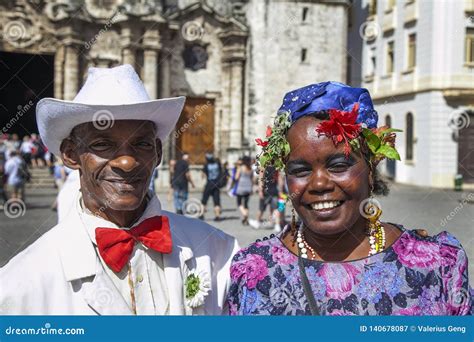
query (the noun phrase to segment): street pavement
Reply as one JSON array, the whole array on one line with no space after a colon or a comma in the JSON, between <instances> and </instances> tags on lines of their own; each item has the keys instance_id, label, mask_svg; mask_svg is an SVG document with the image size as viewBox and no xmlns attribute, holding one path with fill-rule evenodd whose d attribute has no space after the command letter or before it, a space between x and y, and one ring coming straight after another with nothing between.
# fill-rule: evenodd
<instances>
[{"instance_id":1,"label":"street pavement","mask_svg":"<svg viewBox=\"0 0 474 342\"><path fill-rule=\"evenodd\" d=\"M378 198L383 211L382 221L401 224L410 229L426 229L431 236L446 229L459 239L466 250L470 260L474 260L474 196L474 191L455 192L450 190L434 189L392 184L390 196ZM49 209L55 197L55 190L34 189L27 192L27 209L17 213L18 217L12 218L12 212L7 216L2 210L0 214L0 266L2 266L11 258L32 243L39 237L55 225L57 220L55 212ZM242 247L271 234L272 229L262 229L256 230L241 224L240 215L237 209L235 199L222 192L223 221L213 222L212 200L208 204L208 208L205 218L208 223L236 237ZM251 218L255 218L258 207L258 195L252 195L249 204ZM163 209L172 210L172 202L165 193L157 194L162 201ZM197 203L201 196L199 192L190 193L191 202L198 208ZM471 284L474 284L474 261L472 261L469 266ZM287 209L287 220L291 211Z\"/></svg>"}]
</instances>

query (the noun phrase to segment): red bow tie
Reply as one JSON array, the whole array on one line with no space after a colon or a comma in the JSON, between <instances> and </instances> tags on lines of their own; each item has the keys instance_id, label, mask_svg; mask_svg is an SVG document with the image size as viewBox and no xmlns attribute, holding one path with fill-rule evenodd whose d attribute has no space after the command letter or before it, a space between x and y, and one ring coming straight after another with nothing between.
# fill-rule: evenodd
<instances>
[{"instance_id":1,"label":"red bow tie","mask_svg":"<svg viewBox=\"0 0 474 342\"><path fill-rule=\"evenodd\" d=\"M138 241L147 247L159 252L167 254L172 252L172 242L168 218L165 216L155 216L145 220L138 225L129 230L99 227L95 229L96 238L96 242L101 256L108 266L115 272L119 273L128 261L133 250L135 242Z\"/></svg>"}]
</instances>

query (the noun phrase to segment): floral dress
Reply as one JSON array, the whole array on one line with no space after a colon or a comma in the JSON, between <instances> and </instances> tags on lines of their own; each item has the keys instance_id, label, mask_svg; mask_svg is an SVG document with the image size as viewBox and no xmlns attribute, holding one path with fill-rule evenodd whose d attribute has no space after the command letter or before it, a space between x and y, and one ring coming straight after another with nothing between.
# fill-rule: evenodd
<instances>
[{"instance_id":1,"label":"floral dress","mask_svg":"<svg viewBox=\"0 0 474 342\"><path fill-rule=\"evenodd\" d=\"M303 259L306 274L321 314L326 315L469 315L471 308L471 295L469 291L466 253L457 239L445 231L433 237L422 237L400 225L394 225L403 231L401 235L390 247L377 254L366 258L344 262L327 262ZM282 244L281 235L259 241L238 252L234 257L231 269L231 288L227 299L231 315L310 315L310 309L302 286L297 257Z\"/></svg>"}]
</instances>

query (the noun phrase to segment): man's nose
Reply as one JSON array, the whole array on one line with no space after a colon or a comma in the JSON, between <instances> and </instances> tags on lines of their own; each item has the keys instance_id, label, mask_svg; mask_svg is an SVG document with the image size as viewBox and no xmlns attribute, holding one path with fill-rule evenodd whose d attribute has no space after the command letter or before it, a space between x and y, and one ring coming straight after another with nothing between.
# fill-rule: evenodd
<instances>
[{"instance_id":1,"label":"man's nose","mask_svg":"<svg viewBox=\"0 0 474 342\"><path fill-rule=\"evenodd\" d=\"M127 155L123 155L117 157L110 162L110 166L113 168L117 168L120 169L125 172L130 172L136 168L139 165L137 161L133 156Z\"/></svg>"}]
</instances>

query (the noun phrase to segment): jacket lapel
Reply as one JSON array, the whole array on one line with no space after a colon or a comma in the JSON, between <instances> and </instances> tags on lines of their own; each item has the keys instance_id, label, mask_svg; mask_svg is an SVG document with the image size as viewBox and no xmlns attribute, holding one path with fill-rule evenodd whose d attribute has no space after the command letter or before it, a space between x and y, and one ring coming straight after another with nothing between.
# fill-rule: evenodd
<instances>
[{"instance_id":1,"label":"jacket lapel","mask_svg":"<svg viewBox=\"0 0 474 342\"><path fill-rule=\"evenodd\" d=\"M65 279L73 284L77 284L79 292L90 307L100 315L130 315L132 313L127 304L120 293L104 270L78 213L78 197L76 197L75 206L70 212L69 216L60 223L58 246ZM78 191L77 196L81 195Z\"/></svg>"},{"instance_id":2,"label":"jacket lapel","mask_svg":"<svg viewBox=\"0 0 474 342\"><path fill-rule=\"evenodd\" d=\"M168 286L169 302L169 315L180 315L191 314L192 312L185 304L185 295L184 282L189 265L185 264L193 258L193 253L191 249L185 246L181 246L175 242L173 236L173 249L171 253L163 255L163 261L166 280Z\"/></svg>"},{"instance_id":3,"label":"jacket lapel","mask_svg":"<svg viewBox=\"0 0 474 342\"><path fill-rule=\"evenodd\" d=\"M106 273L105 273L99 260L97 260L97 272L91 281L82 280L82 286L80 291L82 294L84 299L89 306L100 315L133 315L133 313L112 281Z\"/></svg>"}]
</instances>

